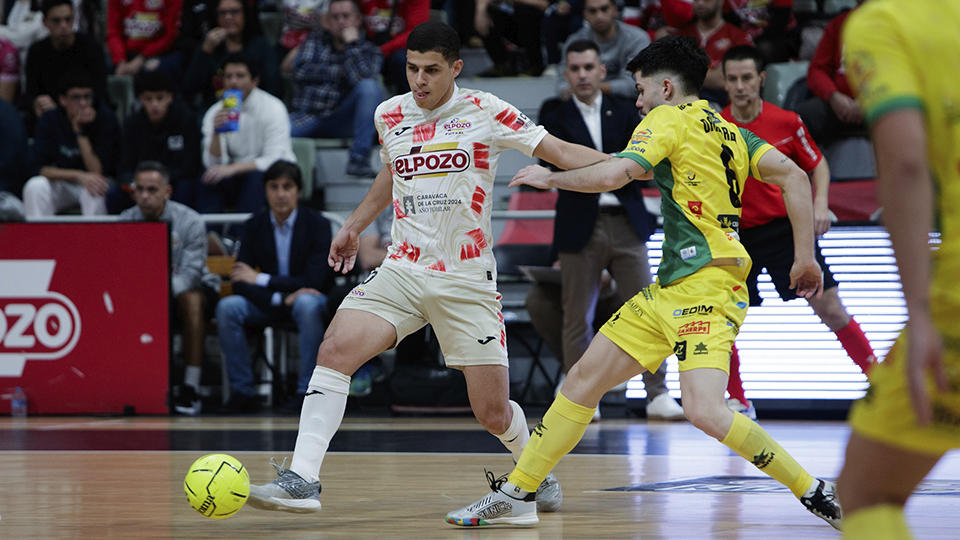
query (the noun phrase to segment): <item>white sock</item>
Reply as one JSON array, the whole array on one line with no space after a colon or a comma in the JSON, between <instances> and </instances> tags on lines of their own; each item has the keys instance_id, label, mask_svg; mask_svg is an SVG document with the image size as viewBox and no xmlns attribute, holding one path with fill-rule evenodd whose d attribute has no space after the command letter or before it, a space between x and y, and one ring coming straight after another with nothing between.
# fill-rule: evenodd
<instances>
[{"instance_id":1,"label":"white sock","mask_svg":"<svg viewBox=\"0 0 960 540\"><path fill-rule=\"evenodd\" d=\"M526 421L524 413L520 405L513 401L509 401L513 413L513 417L510 425L506 432L497 436L507 449L512 453L514 461L518 461L525 445L530 440L530 433Z\"/></svg>"},{"instance_id":2,"label":"white sock","mask_svg":"<svg viewBox=\"0 0 960 540\"><path fill-rule=\"evenodd\" d=\"M192 366L188 365L185 366L184 381L184 385L192 387L195 391L199 391L201 375L201 366Z\"/></svg>"},{"instance_id":3,"label":"white sock","mask_svg":"<svg viewBox=\"0 0 960 540\"><path fill-rule=\"evenodd\" d=\"M290 469L309 482L316 482L319 478L319 471L330 441L337 431L342 421L348 396L351 378L334 370L317 365L311 378L302 407L298 435Z\"/></svg>"}]
</instances>

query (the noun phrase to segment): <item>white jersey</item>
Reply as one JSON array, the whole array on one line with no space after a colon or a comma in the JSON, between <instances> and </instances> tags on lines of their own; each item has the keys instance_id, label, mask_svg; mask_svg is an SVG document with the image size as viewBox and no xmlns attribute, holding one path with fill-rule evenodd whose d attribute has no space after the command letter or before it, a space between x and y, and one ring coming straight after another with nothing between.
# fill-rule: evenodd
<instances>
[{"instance_id":1,"label":"white jersey","mask_svg":"<svg viewBox=\"0 0 960 540\"><path fill-rule=\"evenodd\" d=\"M530 157L547 132L514 107L489 93L455 88L453 97L433 112L418 107L411 93L389 99L379 106L374 117L382 144L381 159L392 171L394 219L392 227L392 243L386 260L417 269L440 271L470 278L496 279L496 263L492 252L493 242L491 226L492 193L500 151L516 148Z\"/></svg>"}]
</instances>

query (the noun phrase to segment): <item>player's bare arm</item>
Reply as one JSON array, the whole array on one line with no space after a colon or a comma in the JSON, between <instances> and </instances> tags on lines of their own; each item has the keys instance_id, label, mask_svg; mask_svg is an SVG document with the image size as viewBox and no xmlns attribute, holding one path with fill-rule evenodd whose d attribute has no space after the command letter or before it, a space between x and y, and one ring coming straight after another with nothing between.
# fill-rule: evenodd
<instances>
[{"instance_id":1,"label":"player's bare arm","mask_svg":"<svg viewBox=\"0 0 960 540\"><path fill-rule=\"evenodd\" d=\"M609 159L611 156L585 146L564 141L548 133L540 142L534 152L533 156L550 163L563 170L568 170L586 166Z\"/></svg>"},{"instance_id":2,"label":"player's bare arm","mask_svg":"<svg viewBox=\"0 0 960 540\"><path fill-rule=\"evenodd\" d=\"M828 202L830 175L829 167L825 158L821 158L820 162L814 169L811 175L811 180L814 191L814 223L815 233L818 237L824 234L830 229L831 224L829 207Z\"/></svg>"},{"instance_id":3,"label":"player's bare arm","mask_svg":"<svg viewBox=\"0 0 960 540\"><path fill-rule=\"evenodd\" d=\"M809 180L804 172L791 160L775 148L766 152L757 163L762 181L778 186L781 190L788 217L792 225L795 249L795 260L790 273L791 279L791 288L796 288L796 294L805 298L822 297L823 283L822 272L815 258L814 247L813 207Z\"/></svg>"},{"instance_id":4,"label":"player's bare arm","mask_svg":"<svg viewBox=\"0 0 960 540\"><path fill-rule=\"evenodd\" d=\"M630 159L613 157L585 167L559 172L554 172L538 165L532 165L520 170L510 182L509 187L515 187L523 184L542 189L556 188L587 193L599 193L613 191L635 180L649 178L648 172L641 165Z\"/></svg>"},{"instance_id":5,"label":"player's bare arm","mask_svg":"<svg viewBox=\"0 0 960 540\"><path fill-rule=\"evenodd\" d=\"M883 115L870 128L877 155L879 193L884 217L896 257L909 318L906 328L909 334L907 375L909 390L919 425L927 425L932 419L930 397L926 382L928 372L932 372L941 391L947 391L948 381L942 362L942 341L930 315L929 296L931 266L928 236L933 227L934 190L927 161L923 157L927 155L926 135L922 113L913 109L904 109Z\"/></svg>"},{"instance_id":6,"label":"player's bare arm","mask_svg":"<svg viewBox=\"0 0 960 540\"><path fill-rule=\"evenodd\" d=\"M392 202L392 190L393 182L390 167L384 165L379 172L369 190L357 208L347 219L332 241L328 258L328 263L334 270L346 274L353 269L359 247L359 234Z\"/></svg>"}]
</instances>

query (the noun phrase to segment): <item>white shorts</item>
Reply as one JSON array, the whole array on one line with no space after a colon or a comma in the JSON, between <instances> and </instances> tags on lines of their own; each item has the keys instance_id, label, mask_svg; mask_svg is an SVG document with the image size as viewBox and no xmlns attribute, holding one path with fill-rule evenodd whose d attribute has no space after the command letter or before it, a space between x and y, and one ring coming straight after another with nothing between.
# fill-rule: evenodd
<instances>
[{"instance_id":1,"label":"white shorts","mask_svg":"<svg viewBox=\"0 0 960 540\"><path fill-rule=\"evenodd\" d=\"M452 276L443 272L411 270L386 261L382 266L372 272L369 277L350 292L341 304L339 309L353 309L372 313L391 323L396 329L398 342L428 323L432 325L438 339L447 366L456 368L475 365L508 365L505 329L501 312L500 295L496 289L496 282L480 279L475 283L465 278Z\"/></svg>"}]
</instances>

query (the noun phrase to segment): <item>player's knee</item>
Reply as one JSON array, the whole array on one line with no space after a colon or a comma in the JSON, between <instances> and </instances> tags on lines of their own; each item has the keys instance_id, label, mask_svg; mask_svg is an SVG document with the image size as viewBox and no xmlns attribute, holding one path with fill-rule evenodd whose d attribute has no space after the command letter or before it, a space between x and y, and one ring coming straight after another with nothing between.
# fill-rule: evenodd
<instances>
[{"instance_id":1,"label":"player's knee","mask_svg":"<svg viewBox=\"0 0 960 540\"><path fill-rule=\"evenodd\" d=\"M683 408L684 414L693 425L705 433L721 441L726 435L726 430L723 429L723 419L721 414L722 410L718 410L717 406L711 406L701 401L685 397L683 400Z\"/></svg>"},{"instance_id":2,"label":"player's knee","mask_svg":"<svg viewBox=\"0 0 960 540\"><path fill-rule=\"evenodd\" d=\"M24 184L23 191L23 195L25 200L29 198L46 197L51 193L52 189L50 182L46 177L40 176L35 176L30 179Z\"/></svg>"},{"instance_id":3,"label":"player's knee","mask_svg":"<svg viewBox=\"0 0 960 540\"><path fill-rule=\"evenodd\" d=\"M476 417L483 427L492 433L497 434L505 433L509 429L511 421L510 414L510 408L508 402L500 403L486 402L472 404L473 410Z\"/></svg>"}]
</instances>

